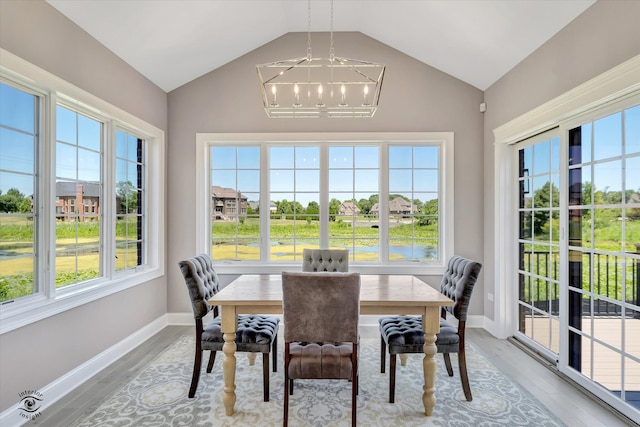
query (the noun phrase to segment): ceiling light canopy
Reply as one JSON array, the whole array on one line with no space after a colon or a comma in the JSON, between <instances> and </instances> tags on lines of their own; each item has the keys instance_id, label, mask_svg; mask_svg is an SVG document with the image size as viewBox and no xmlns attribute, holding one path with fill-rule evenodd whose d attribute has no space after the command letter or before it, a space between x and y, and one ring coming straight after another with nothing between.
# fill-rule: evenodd
<instances>
[{"instance_id":1,"label":"ceiling light canopy","mask_svg":"<svg viewBox=\"0 0 640 427\"><path fill-rule=\"evenodd\" d=\"M331 0L331 28L329 58L313 58L311 47L310 16L310 0L308 0L308 34L307 55L303 57L256 65L265 111L270 118L361 117L372 117L376 112L386 65L372 62L335 56L333 42L333 0Z\"/></svg>"}]
</instances>

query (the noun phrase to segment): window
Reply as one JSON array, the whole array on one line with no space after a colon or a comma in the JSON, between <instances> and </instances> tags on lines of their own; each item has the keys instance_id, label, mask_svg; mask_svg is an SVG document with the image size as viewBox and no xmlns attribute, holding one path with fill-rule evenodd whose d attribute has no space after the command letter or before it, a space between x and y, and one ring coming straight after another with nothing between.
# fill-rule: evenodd
<instances>
[{"instance_id":1,"label":"window","mask_svg":"<svg viewBox=\"0 0 640 427\"><path fill-rule=\"evenodd\" d=\"M37 242L37 226L39 219L33 206L37 200L37 155L40 144L40 102L37 94L22 87L10 85L0 81L0 249L3 253L0 257L0 302L6 301L32 294L39 291L37 276L36 261L39 254Z\"/></svg>"},{"instance_id":2,"label":"window","mask_svg":"<svg viewBox=\"0 0 640 427\"><path fill-rule=\"evenodd\" d=\"M452 252L452 229L446 225L446 218L452 218L452 134L422 134L400 134L391 139L354 134L347 140L332 134L318 135L288 134L284 139L279 135L198 135L198 146L207 161L201 165L203 178L198 205L203 211L201 228L206 231L202 251L210 252L221 273L228 265L260 272L299 264L303 249L307 247L348 248L354 266L375 269L385 265L385 271L409 272L414 266L416 271L427 275L425 267L434 267L433 274L442 267Z\"/></svg>"},{"instance_id":3,"label":"window","mask_svg":"<svg viewBox=\"0 0 640 427\"><path fill-rule=\"evenodd\" d=\"M56 196L68 201L69 209L56 217L56 251L55 260L56 286L60 287L78 283L101 276L102 266L102 218L96 215L86 214L85 200L94 198L99 202L102 198L102 169L101 160L103 156L103 122L58 104L56 111L56 146L55 150L56 166Z\"/></svg>"},{"instance_id":4,"label":"window","mask_svg":"<svg viewBox=\"0 0 640 427\"><path fill-rule=\"evenodd\" d=\"M7 52L1 51L6 64L0 75L0 317L2 333L59 312L161 276L164 247L163 189L164 137L161 131L41 70L35 68Z\"/></svg>"},{"instance_id":5,"label":"window","mask_svg":"<svg viewBox=\"0 0 640 427\"><path fill-rule=\"evenodd\" d=\"M144 195L145 157L145 140L119 129L116 132L116 177L115 181L116 195L116 210L117 214L116 227L116 271L134 268L143 264L144 246L145 211L144 204L145 199Z\"/></svg>"}]
</instances>

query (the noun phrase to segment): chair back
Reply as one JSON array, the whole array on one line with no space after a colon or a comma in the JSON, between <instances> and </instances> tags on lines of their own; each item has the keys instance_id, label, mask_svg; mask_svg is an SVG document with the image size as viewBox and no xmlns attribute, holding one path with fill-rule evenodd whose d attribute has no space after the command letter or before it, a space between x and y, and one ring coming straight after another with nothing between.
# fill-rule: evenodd
<instances>
[{"instance_id":1,"label":"chair back","mask_svg":"<svg viewBox=\"0 0 640 427\"><path fill-rule=\"evenodd\" d=\"M327 272L323 273L295 272L282 272L284 333L286 342L358 342L358 332L360 292L360 273Z\"/></svg>"},{"instance_id":2,"label":"chair back","mask_svg":"<svg viewBox=\"0 0 640 427\"><path fill-rule=\"evenodd\" d=\"M188 289L195 319L201 319L205 316L212 310L214 310L214 316L217 316L218 307L208 305L207 300L215 295L219 290L219 281L210 256L206 254L202 254L179 262L179 265Z\"/></svg>"},{"instance_id":3,"label":"chair back","mask_svg":"<svg viewBox=\"0 0 640 427\"><path fill-rule=\"evenodd\" d=\"M446 307L444 309L452 314L460 321L466 322L468 309L473 289L478 277L482 264L478 262L467 259L463 257L454 255L449 261L447 269L442 278L440 291L445 295L454 301L454 306Z\"/></svg>"},{"instance_id":4,"label":"chair back","mask_svg":"<svg viewBox=\"0 0 640 427\"><path fill-rule=\"evenodd\" d=\"M348 263L349 259L349 251L346 249L315 249L307 248L303 250L303 259L302 272L349 272L349 267Z\"/></svg>"}]
</instances>

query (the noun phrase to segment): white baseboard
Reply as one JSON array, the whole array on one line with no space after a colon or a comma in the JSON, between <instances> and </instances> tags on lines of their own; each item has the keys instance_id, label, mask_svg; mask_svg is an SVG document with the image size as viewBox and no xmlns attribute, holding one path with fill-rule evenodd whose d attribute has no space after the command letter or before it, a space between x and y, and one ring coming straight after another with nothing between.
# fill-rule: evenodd
<instances>
[{"instance_id":1,"label":"white baseboard","mask_svg":"<svg viewBox=\"0 0 640 427\"><path fill-rule=\"evenodd\" d=\"M46 409L105 368L119 359L168 325L167 315L163 315L157 319L101 353L37 391L44 397L39 413L44 413ZM0 414L0 426L7 427L20 426L29 421L19 414L19 402Z\"/></svg>"}]
</instances>

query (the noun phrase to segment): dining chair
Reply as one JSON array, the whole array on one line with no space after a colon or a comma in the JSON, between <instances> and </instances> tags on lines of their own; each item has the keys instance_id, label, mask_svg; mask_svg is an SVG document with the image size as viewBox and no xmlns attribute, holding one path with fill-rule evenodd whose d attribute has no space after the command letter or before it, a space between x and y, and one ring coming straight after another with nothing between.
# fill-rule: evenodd
<instances>
[{"instance_id":1,"label":"dining chair","mask_svg":"<svg viewBox=\"0 0 640 427\"><path fill-rule=\"evenodd\" d=\"M448 261L448 266L442 278L440 292L454 301L453 306L441 308L440 331L437 335L436 345L438 354L442 352L448 375L453 377L453 371L450 358L450 353L458 353L458 361L462 387L467 401L472 401L472 395L469 383L466 365L465 342L465 328L469 304L474 286L482 266L479 262L473 261L460 256L454 256ZM421 316L390 316L380 318L379 323L381 338L381 372L385 374L385 365L386 347L388 346L390 358L389 368L390 372L389 393L389 403L395 402L396 355L410 353L424 353L423 347L425 342ZM447 321L447 313L451 314L457 321L457 328Z\"/></svg>"},{"instance_id":2,"label":"dining chair","mask_svg":"<svg viewBox=\"0 0 640 427\"><path fill-rule=\"evenodd\" d=\"M195 355L192 379L188 397L194 398L199 381L203 351L210 350L210 355L206 372L211 373L215 360L216 352L222 350L224 343L218 306L211 306L206 302L219 291L219 281L211 259L206 253L178 262L188 289L194 315L196 332L195 343ZM252 315L237 315L236 352L263 353L263 397L265 402L269 401L269 352L273 351L273 372L277 372L277 337L280 318L274 316ZM203 318L207 315L212 311L213 319L204 325Z\"/></svg>"},{"instance_id":3,"label":"dining chair","mask_svg":"<svg viewBox=\"0 0 640 427\"><path fill-rule=\"evenodd\" d=\"M303 251L303 257L302 272L320 272L324 271L333 272L349 272L349 253L348 249L319 249L305 248Z\"/></svg>"},{"instance_id":4,"label":"dining chair","mask_svg":"<svg viewBox=\"0 0 640 427\"><path fill-rule=\"evenodd\" d=\"M356 426L356 413L358 378L358 337L360 288L360 273L329 272L323 273L297 272L282 272L284 336L284 411L283 426L288 426L289 395L293 393L293 379L343 379L350 380L352 384L352 426Z\"/></svg>"}]
</instances>

